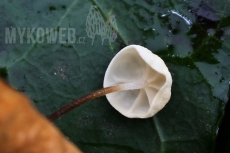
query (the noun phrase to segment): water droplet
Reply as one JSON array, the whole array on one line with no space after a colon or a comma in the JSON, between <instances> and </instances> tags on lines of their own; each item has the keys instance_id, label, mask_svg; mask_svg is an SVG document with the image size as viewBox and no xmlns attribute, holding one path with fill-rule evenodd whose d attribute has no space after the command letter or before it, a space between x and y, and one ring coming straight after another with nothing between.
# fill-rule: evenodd
<instances>
[{"instance_id":1,"label":"water droplet","mask_svg":"<svg viewBox=\"0 0 230 153\"><path fill-rule=\"evenodd\" d=\"M219 128L216 129L216 134L218 134Z\"/></svg>"},{"instance_id":2,"label":"water droplet","mask_svg":"<svg viewBox=\"0 0 230 153\"><path fill-rule=\"evenodd\" d=\"M162 14L161 17L164 17L168 14Z\"/></svg>"},{"instance_id":3,"label":"water droplet","mask_svg":"<svg viewBox=\"0 0 230 153\"><path fill-rule=\"evenodd\" d=\"M176 10L171 10L171 14L172 13L180 17L190 26L192 25L191 19L190 21L187 17L186 17L182 15L182 14L175 11Z\"/></svg>"},{"instance_id":4,"label":"water droplet","mask_svg":"<svg viewBox=\"0 0 230 153\"><path fill-rule=\"evenodd\" d=\"M207 32L209 36L214 35L215 32L214 29L208 29Z\"/></svg>"},{"instance_id":5,"label":"water droplet","mask_svg":"<svg viewBox=\"0 0 230 153\"><path fill-rule=\"evenodd\" d=\"M37 99L33 99L34 103L38 103L39 101L39 99L35 98Z\"/></svg>"},{"instance_id":6,"label":"water droplet","mask_svg":"<svg viewBox=\"0 0 230 153\"><path fill-rule=\"evenodd\" d=\"M56 75L56 72L53 74Z\"/></svg>"},{"instance_id":7,"label":"water droplet","mask_svg":"<svg viewBox=\"0 0 230 153\"><path fill-rule=\"evenodd\" d=\"M194 38L198 35L194 34L189 37Z\"/></svg>"},{"instance_id":8,"label":"water droplet","mask_svg":"<svg viewBox=\"0 0 230 153\"><path fill-rule=\"evenodd\" d=\"M224 81L226 79L223 77L222 76L219 82L220 82L220 83Z\"/></svg>"}]
</instances>

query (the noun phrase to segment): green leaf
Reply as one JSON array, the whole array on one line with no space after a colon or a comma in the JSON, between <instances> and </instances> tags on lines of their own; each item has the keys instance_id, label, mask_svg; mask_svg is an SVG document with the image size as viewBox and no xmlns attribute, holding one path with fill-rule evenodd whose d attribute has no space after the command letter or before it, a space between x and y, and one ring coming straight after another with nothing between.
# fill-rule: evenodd
<instances>
[{"instance_id":1,"label":"green leaf","mask_svg":"<svg viewBox=\"0 0 230 153\"><path fill-rule=\"evenodd\" d=\"M0 14L1 18L0 27L0 72L4 74L10 84L20 91L26 93L31 99L36 107L45 115L49 115L59 108L77 98L102 87L105 71L110 61L119 50L130 44L139 44L146 47L162 58L166 63L173 77L172 96L165 108L152 118L144 119L129 119L118 113L108 102L105 97L99 98L81 106L65 115L55 122L62 132L84 152L127 152L138 153L147 152L151 153L160 152L164 153L179 152L192 153L196 152L209 153L215 151L215 141L225 105L227 100L228 83L230 79L230 1L209 0L205 1L197 0L193 1L173 0L156 1L147 0L143 1L139 0L134 1L128 0L117 1L93 0L82 1L72 0L61 1L41 0L28 1L24 0L12 1L5 0L0 2ZM96 6L102 23L108 22L110 27L113 31L111 40L104 34L105 39L102 46L102 35L96 34L92 45L92 38L87 36L86 25L86 20L92 5ZM47 40L52 32L60 34L63 28L75 28L76 43L64 43L69 40L64 36L63 42L48 43ZM13 29L17 32L15 43L9 43L9 37L6 33L6 28ZM43 35L37 34L38 28L53 28L53 32L49 30ZM26 28L24 36L20 39L18 31L22 29ZM32 37L28 33L28 27L30 32L35 27ZM112 22L108 20L111 15L115 15ZM68 30L63 30L64 34L68 34ZM31 37L36 40L33 44ZM44 43L39 42L44 38ZM117 34L116 40L113 34ZM113 26L116 21L117 27Z\"/></svg>"}]
</instances>

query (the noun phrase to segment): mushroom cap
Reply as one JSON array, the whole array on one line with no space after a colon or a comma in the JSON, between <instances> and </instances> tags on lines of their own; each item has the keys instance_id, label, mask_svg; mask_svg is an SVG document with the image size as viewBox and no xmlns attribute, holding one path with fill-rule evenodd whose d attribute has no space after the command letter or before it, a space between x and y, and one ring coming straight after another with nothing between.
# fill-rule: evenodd
<instances>
[{"instance_id":1,"label":"mushroom cap","mask_svg":"<svg viewBox=\"0 0 230 153\"><path fill-rule=\"evenodd\" d=\"M172 77L167 67L162 59L158 56L154 54L146 48L138 45L131 45L124 48L119 52L115 56L110 63L106 71L104 79L104 87L113 86L124 83L132 83L145 82L145 86L142 89L124 90L108 94L106 96L111 105L118 111L125 116L131 118L146 118L151 117L163 108L169 100L171 96Z\"/></svg>"}]
</instances>

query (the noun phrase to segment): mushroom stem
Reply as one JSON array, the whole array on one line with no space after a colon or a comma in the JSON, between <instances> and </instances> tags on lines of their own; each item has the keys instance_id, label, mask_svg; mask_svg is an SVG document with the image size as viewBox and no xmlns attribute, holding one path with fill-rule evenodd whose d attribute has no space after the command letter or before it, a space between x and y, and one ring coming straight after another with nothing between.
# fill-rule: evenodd
<instances>
[{"instance_id":1,"label":"mushroom stem","mask_svg":"<svg viewBox=\"0 0 230 153\"><path fill-rule=\"evenodd\" d=\"M116 86L112 86L100 89L93 92L78 99L77 99L70 103L66 105L59 109L49 116L48 117L49 120L52 121L56 120L57 119L69 111L89 101L94 99L105 95L110 93L125 90L129 90L140 89L144 87L145 86L145 82L144 81L140 81L140 82L127 83L123 83Z\"/></svg>"},{"instance_id":2,"label":"mushroom stem","mask_svg":"<svg viewBox=\"0 0 230 153\"><path fill-rule=\"evenodd\" d=\"M124 83L117 85L121 87L121 90L132 90L144 88L146 86L147 86L146 82L143 80L136 82Z\"/></svg>"}]
</instances>

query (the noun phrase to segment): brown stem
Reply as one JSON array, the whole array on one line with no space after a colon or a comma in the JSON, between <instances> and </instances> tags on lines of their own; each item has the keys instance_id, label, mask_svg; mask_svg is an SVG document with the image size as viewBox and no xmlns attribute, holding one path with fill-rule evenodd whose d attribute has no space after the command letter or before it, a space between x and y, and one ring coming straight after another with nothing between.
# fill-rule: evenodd
<instances>
[{"instance_id":1,"label":"brown stem","mask_svg":"<svg viewBox=\"0 0 230 153\"><path fill-rule=\"evenodd\" d=\"M78 99L77 99L61 108L56 111L47 118L51 121L53 121L66 113L71 110L79 106L84 103L94 99L105 95L110 93L118 91L122 89L121 86L117 85L119 86L113 86L100 89L93 92Z\"/></svg>"}]
</instances>

